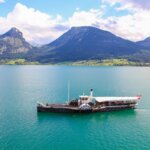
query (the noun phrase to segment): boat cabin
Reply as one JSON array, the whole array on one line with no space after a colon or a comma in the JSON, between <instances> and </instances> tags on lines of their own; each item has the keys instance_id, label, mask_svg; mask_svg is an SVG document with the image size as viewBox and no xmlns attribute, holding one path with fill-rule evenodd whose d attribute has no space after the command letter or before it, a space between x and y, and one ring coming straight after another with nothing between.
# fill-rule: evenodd
<instances>
[{"instance_id":1,"label":"boat cabin","mask_svg":"<svg viewBox=\"0 0 150 150\"><path fill-rule=\"evenodd\" d=\"M90 101L90 100L89 96L85 95L83 95L79 97L80 103L89 103Z\"/></svg>"},{"instance_id":2,"label":"boat cabin","mask_svg":"<svg viewBox=\"0 0 150 150\"><path fill-rule=\"evenodd\" d=\"M86 95L82 94L84 95L79 96L79 100L80 104L87 104L92 103L93 99L93 89L90 90L90 95Z\"/></svg>"},{"instance_id":3,"label":"boat cabin","mask_svg":"<svg viewBox=\"0 0 150 150\"><path fill-rule=\"evenodd\" d=\"M112 107L119 106L132 106L134 107L137 103L139 99L140 101L140 97L138 96L134 97L94 97L95 102L95 106L99 108L103 107L107 107L112 106Z\"/></svg>"}]
</instances>

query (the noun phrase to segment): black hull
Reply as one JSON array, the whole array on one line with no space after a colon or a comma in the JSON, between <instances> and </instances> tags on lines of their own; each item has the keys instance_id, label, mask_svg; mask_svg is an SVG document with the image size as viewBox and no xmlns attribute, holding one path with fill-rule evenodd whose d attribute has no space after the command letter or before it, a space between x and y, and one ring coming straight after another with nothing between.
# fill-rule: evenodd
<instances>
[{"instance_id":1,"label":"black hull","mask_svg":"<svg viewBox=\"0 0 150 150\"><path fill-rule=\"evenodd\" d=\"M136 107L127 106L111 108L94 108L86 110L82 110L78 108L69 108L65 107L55 108L48 107L38 106L37 108L37 112L48 112L63 113L86 113L101 112L105 112L114 111L128 109L133 109Z\"/></svg>"}]
</instances>

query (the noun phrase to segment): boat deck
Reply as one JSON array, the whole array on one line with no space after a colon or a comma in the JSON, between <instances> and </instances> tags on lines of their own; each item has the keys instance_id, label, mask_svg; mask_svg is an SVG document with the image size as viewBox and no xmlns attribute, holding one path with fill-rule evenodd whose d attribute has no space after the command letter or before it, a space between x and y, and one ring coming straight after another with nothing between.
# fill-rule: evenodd
<instances>
[{"instance_id":1,"label":"boat deck","mask_svg":"<svg viewBox=\"0 0 150 150\"><path fill-rule=\"evenodd\" d=\"M133 108L135 107L125 105L119 106L115 106L103 107L99 107L101 108L94 106L90 108L92 109L85 109L83 110L78 107L72 106L70 106L66 104L48 104L44 106L38 106L37 108L38 112L78 112L76 113L85 112L101 112L108 111L117 110L126 109Z\"/></svg>"},{"instance_id":2,"label":"boat deck","mask_svg":"<svg viewBox=\"0 0 150 150\"><path fill-rule=\"evenodd\" d=\"M45 107L50 108L63 108L74 109L78 109L80 107L70 106L66 104L47 104L49 105L45 105Z\"/></svg>"}]
</instances>

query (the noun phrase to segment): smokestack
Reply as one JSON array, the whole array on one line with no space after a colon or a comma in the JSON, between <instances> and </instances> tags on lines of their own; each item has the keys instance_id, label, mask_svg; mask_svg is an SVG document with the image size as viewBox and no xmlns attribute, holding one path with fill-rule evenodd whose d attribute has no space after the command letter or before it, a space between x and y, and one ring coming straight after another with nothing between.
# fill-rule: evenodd
<instances>
[{"instance_id":1,"label":"smokestack","mask_svg":"<svg viewBox=\"0 0 150 150\"><path fill-rule=\"evenodd\" d=\"M91 89L90 92L90 97L93 97L93 89Z\"/></svg>"}]
</instances>

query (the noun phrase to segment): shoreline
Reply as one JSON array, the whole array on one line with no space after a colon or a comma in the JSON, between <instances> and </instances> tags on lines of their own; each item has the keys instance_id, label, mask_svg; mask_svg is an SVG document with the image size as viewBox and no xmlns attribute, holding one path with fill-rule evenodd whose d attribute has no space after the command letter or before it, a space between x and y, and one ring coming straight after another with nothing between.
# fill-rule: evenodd
<instances>
[{"instance_id":1,"label":"shoreline","mask_svg":"<svg viewBox=\"0 0 150 150\"><path fill-rule=\"evenodd\" d=\"M64 64L44 64L40 63L42 64L0 64L0 66L66 66L81 67L150 67L150 65L78 65L66 64L68 65Z\"/></svg>"},{"instance_id":2,"label":"shoreline","mask_svg":"<svg viewBox=\"0 0 150 150\"><path fill-rule=\"evenodd\" d=\"M98 67L105 66L107 67L112 66L124 66L141 67L150 67L150 63L148 62L139 62L129 61L126 59L112 59L96 60L88 60L76 61L72 61L56 62L42 63L35 61L27 61L24 59L15 59L11 60L0 60L0 65L43 65L60 66L100 66Z\"/></svg>"}]
</instances>

